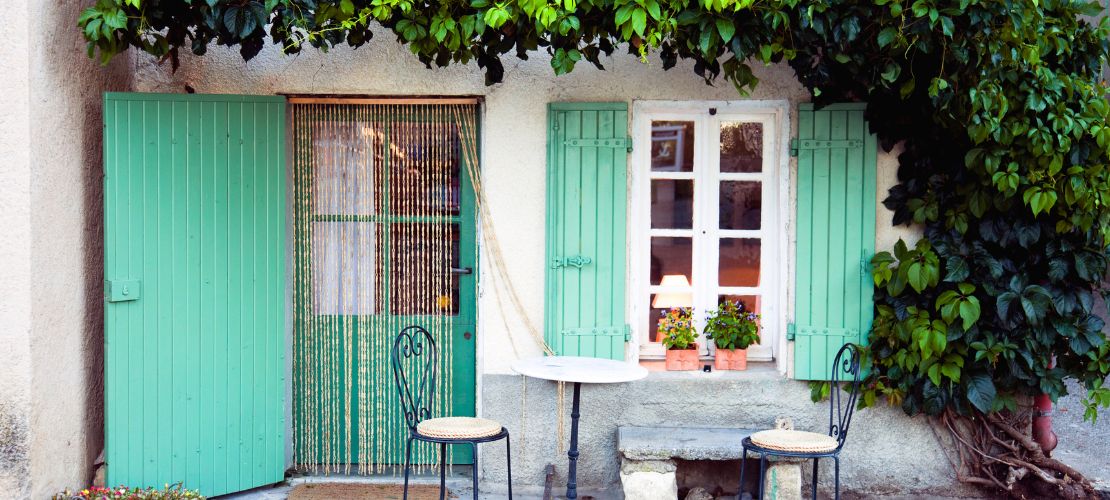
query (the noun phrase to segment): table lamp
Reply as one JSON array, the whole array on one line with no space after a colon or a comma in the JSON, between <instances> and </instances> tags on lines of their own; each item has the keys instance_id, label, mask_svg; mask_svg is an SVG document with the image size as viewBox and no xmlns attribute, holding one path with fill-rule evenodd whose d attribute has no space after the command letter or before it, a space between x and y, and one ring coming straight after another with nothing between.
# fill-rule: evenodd
<instances>
[{"instance_id":1,"label":"table lamp","mask_svg":"<svg viewBox=\"0 0 1110 500\"><path fill-rule=\"evenodd\" d=\"M668 309L675 307L692 307L692 293L688 291L675 291L672 289L677 289L684 288L688 290L690 286L688 278L684 275L679 274L677 275L664 275L660 283L660 287L665 287L673 290L663 291L656 294L651 304L652 308Z\"/></svg>"}]
</instances>

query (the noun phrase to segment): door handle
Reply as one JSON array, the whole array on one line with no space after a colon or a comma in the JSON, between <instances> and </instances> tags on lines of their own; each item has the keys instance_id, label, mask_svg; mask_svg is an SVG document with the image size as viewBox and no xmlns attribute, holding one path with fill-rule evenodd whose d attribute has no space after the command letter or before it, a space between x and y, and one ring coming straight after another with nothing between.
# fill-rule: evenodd
<instances>
[{"instance_id":1,"label":"door handle","mask_svg":"<svg viewBox=\"0 0 1110 500\"><path fill-rule=\"evenodd\" d=\"M468 267L462 268L458 268L452 267L450 271L452 274L463 275L469 275L473 272L472 268Z\"/></svg>"}]
</instances>

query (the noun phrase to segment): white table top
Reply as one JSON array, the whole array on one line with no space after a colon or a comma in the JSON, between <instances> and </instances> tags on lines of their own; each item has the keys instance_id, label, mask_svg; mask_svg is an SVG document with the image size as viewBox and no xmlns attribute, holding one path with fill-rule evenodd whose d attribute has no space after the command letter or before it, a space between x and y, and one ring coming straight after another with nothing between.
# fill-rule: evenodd
<instances>
[{"instance_id":1,"label":"white table top","mask_svg":"<svg viewBox=\"0 0 1110 500\"><path fill-rule=\"evenodd\" d=\"M511 364L512 370L520 374L530 377L556 381L586 383L619 383L642 379L648 375L648 370L640 365L625 362L599 358L564 356L542 356L517 360Z\"/></svg>"}]
</instances>

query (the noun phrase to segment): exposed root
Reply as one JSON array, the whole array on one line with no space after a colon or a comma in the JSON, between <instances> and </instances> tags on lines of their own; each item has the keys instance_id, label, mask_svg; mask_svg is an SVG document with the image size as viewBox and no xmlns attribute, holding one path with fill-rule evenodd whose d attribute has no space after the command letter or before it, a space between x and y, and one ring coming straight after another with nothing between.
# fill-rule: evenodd
<instances>
[{"instance_id":1,"label":"exposed root","mask_svg":"<svg viewBox=\"0 0 1110 500\"><path fill-rule=\"evenodd\" d=\"M1028 412L1013 413L979 414L969 417L947 411L937 418L940 427L948 431L955 449L956 459L949 458L961 482L983 486L1012 498L1099 499L1099 494L1087 478L1070 466L1045 455L1030 433L1030 416Z\"/></svg>"}]
</instances>

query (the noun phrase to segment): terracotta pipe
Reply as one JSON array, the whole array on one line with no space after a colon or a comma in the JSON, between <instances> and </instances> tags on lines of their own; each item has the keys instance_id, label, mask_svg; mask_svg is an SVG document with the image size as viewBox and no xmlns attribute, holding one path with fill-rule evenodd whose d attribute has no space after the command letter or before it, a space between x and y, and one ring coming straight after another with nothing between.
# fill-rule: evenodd
<instances>
[{"instance_id":1,"label":"terracotta pipe","mask_svg":"<svg viewBox=\"0 0 1110 500\"><path fill-rule=\"evenodd\" d=\"M1050 456L1052 450L1058 445L1058 437L1052 429L1052 418L1051 416L1053 407L1051 399L1048 395L1043 393L1034 397L1034 415L1032 421L1032 438L1039 444L1046 456ZM1055 359L1049 364L1049 369L1053 368Z\"/></svg>"}]
</instances>

